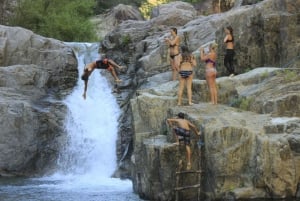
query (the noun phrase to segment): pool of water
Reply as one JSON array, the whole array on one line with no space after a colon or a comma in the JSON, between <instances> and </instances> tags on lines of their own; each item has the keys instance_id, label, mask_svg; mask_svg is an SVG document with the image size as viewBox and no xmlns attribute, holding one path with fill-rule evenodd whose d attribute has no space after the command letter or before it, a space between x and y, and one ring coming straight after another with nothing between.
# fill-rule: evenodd
<instances>
[{"instance_id":1,"label":"pool of water","mask_svg":"<svg viewBox=\"0 0 300 201\"><path fill-rule=\"evenodd\" d=\"M91 181L92 178L88 178L76 180L76 178L70 178L61 180L55 177L30 179L22 178L0 178L0 200L3 201L141 201L137 195L132 192L132 183L129 181L123 181L119 179L104 179L101 181Z\"/></svg>"}]
</instances>

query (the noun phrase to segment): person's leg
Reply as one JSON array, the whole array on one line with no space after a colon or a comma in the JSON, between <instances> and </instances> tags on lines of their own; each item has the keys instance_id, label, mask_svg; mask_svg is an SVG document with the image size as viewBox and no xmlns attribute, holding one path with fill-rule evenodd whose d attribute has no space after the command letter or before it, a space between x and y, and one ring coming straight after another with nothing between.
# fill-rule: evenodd
<instances>
[{"instance_id":1,"label":"person's leg","mask_svg":"<svg viewBox=\"0 0 300 201\"><path fill-rule=\"evenodd\" d=\"M179 83L178 96L178 104L176 104L180 106L182 103L182 97L185 81L185 79L180 77L179 79Z\"/></svg>"},{"instance_id":2,"label":"person's leg","mask_svg":"<svg viewBox=\"0 0 300 201\"><path fill-rule=\"evenodd\" d=\"M175 76L173 77L174 79L172 80L177 80L178 73L179 71L180 59L179 55L178 55L174 57L174 62Z\"/></svg>"},{"instance_id":3,"label":"person's leg","mask_svg":"<svg viewBox=\"0 0 300 201\"><path fill-rule=\"evenodd\" d=\"M214 99L213 96L213 92L212 91L213 85L211 72L207 72L209 73L206 73L206 78L209 90L211 103L214 104L213 99Z\"/></svg>"},{"instance_id":4,"label":"person's leg","mask_svg":"<svg viewBox=\"0 0 300 201\"><path fill-rule=\"evenodd\" d=\"M189 170L191 167L191 150L189 145L186 145L186 150L187 164L187 169Z\"/></svg>"},{"instance_id":5,"label":"person's leg","mask_svg":"<svg viewBox=\"0 0 300 201\"><path fill-rule=\"evenodd\" d=\"M113 66L110 66L108 70L110 71L116 82L120 82L121 81L118 77Z\"/></svg>"},{"instance_id":6,"label":"person's leg","mask_svg":"<svg viewBox=\"0 0 300 201\"><path fill-rule=\"evenodd\" d=\"M211 89L212 97L212 102L213 104L217 104L218 100L217 102L217 89L216 80L216 76L214 76L216 75L212 76L211 81L211 85L212 85Z\"/></svg>"},{"instance_id":7,"label":"person's leg","mask_svg":"<svg viewBox=\"0 0 300 201\"><path fill-rule=\"evenodd\" d=\"M172 79L173 81L177 79L177 76L178 72L176 67L175 56L174 58L170 60L172 71Z\"/></svg>"},{"instance_id":8,"label":"person's leg","mask_svg":"<svg viewBox=\"0 0 300 201\"><path fill-rule=\"evenodd\" d=\"M227 70L230 76L232 73L232 64L231 66L230 61L231 57L230 50L227 49L226 52L224 59L224 65Z\"/></svg>"},{"instance_id":9,"label":"person's leg","mask_svg":"<svg viewBox=\"0 0 300 201\"><path fill-rule=\"evenodd\" d=\"M186 79L186 83L187 87L186 85L187 88L188 102L189 105L193 105L192 100L192 87L193 75L191 75L187 78Z\"/></svg>"},{"instance_id":10,"label":"person's leg","mask_svg":"<svg viewBox=\"0 0 300 201\"><path fill-rule=\"evenodd\" d=\"M234 75L235 75L234 65L233 64L234 52L232 49L229 53L228 64L231 72L230 73Z\"/></svg>"}]
</instances>

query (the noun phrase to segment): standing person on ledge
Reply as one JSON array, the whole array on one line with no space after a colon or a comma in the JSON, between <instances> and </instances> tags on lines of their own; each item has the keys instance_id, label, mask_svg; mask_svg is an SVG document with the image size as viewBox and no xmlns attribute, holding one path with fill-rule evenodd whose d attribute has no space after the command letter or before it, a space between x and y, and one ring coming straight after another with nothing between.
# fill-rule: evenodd
<instances>
[{"instance_id":1,"label":"standing person on ledge","mask_svg":"<svg viewBox=\"0 0 300 201\"><path fill-rule=\"evenodd\" d=\"M212 43L209 47L209 51L206 55L203 48L204 47L200 48L200 59L206 63L206 79L209 89L211 100L211 104L212 104L216 105L218 101L217 98L217 94L216 77L217 73L216 69L216 65L217 53L216 54L217 45L216 43Z\"/></svg>"},{"instance_id":2,"label":"standing person on ledge","mask_svg":"<svg viewBox=\"0 0 300 201\"><path fill-rule=\"evenodd\" d=\"M234 43L233 28L230 26L229 26L224 29L226 35L224 39L224 43L226 44L226 53L224 59L224 65L229 73L229 76L232 77L235 75L235 72L233 64L234 52Z\"/></svg>"},{"instance_id":3,"label":"standing person on ledge","mask_svg":"<svg viewBox=\"0 0 300 201\"><path fill-rule=\"evenodd\" d=\"M182 46L181 49L181 53L179 56L180 65L179 66L179 80L178 99L178 104L176 105L180 106L182 103L182 96L185 85L186 85L187 92L188 98L188 105L193 105L192 100L192 86L193 76L194 74L193 69L196 65L196 60L192 53L191 54L186 46Z\"/></svg>"},{"instance_id":4,"label":"standing person on ledge","mask_svg":"<svg viewBox=\"0 0 300 201\"><path fill-rule=\"evenodd\" d=\"M122 69L125 67L120 66L113 61L113 60L106 58L104 58L88 64L85 66L84 71L81 77L81 78L84 82L84 89L83 98L86 99L86 94L88 83L89 76L91 75L95 68L96 69L105 69L109 71L110 71L116 82L120 82L123 81L119 79L114 68Z\"/></svg>"},{"instance_id":5,"label":"standing person on ledge","mask_svg":"<svg viewBox=\"0 0 300 201\"><path fill-rule=\"evenodd\" d=\"M180 38L177 34L177 29L173 27L172 29L171 27L171 38L166 38L165 41L169 46L170 54L170 62L172 70L172 80L176 80L177 79L177 75L179 66L179 52Z\"/></svg>"},{"instance_id":6,"label":"standing person on ledge","mask_svg":"<svg viewBox=\"0 0 300 201\"><path fill-rule=\"evenodd\" d=\"M173 124L176 124L178 126L174 128L174 129L176 140L176 145L180 145L180 144L184 143L186 148L187 166L187 170L190 170L191 168L191 157L190 138L190 129L194 129L192 130L196 133L194 134L200 135L201 133L196 127L196 126L189 121L185 119L184 118L184 113L181 112L177 114L178 119L177 117L167 119L167 123L169 126L173 126Z\"/></svg>"}]
</instances>

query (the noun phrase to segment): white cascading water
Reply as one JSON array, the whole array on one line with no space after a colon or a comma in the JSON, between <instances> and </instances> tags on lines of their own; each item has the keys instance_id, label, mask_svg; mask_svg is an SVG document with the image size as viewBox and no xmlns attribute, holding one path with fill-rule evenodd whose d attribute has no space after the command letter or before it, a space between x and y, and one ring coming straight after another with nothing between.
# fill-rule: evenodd
<instances>
[{"instance_id":1,"label":"white cascading water","mask_svg":"<svg viewBox=\"0 0 300 201\"><path fill-rule=\"evenodd\" d=\"M132 192L132 185L131 181L111 177L116 168L116 147L118 120L120 112L119 107L112 93L112 89L106 79L96 69L90 77L87 97L85 101L82 96L84 84L80 77L85 65L99 58L98 51L98 45L89 43L66 43L73 48L77 55L79 75L77 84L70 95L63 101L68 108L68 112L65 124L65 128L68 134L68 142L65 147L58 162L60 169L54 174L50 176L39 178L0 180L0 193L1 201L98 201L137 201L141 200Z\"/></svg>"},{"instance_id":2,"label":"white cascading water","mask_svg":"<svg viewBox=\"0 0 300 201\"><path fill-rule=\"evenodd\" d=\"M105 186L109 188L110 184L113 185L121 181L123 187L129 187L130 182L110 178L116 169L116 145L118 126L118 119L120 112L119 106L116 101L115 97L113 96L111 87L105 77L101 76L100 72L96 69L89 78L86 101L82 98L84 84L80 77L86 64L99 59L98 48L98 44L92 43L67 43L72 46L77 55L79 75L77 85L71 94L66 98L65 103L68 108L69 112L67 116L65 127L69 137L69 141L61 155L59 162L61 169L60 173L56 174L56 179L63 178L73 184L71 188L77 187ZM115 186L119 188L121 186Z\"/></svg>"}]
</instances>

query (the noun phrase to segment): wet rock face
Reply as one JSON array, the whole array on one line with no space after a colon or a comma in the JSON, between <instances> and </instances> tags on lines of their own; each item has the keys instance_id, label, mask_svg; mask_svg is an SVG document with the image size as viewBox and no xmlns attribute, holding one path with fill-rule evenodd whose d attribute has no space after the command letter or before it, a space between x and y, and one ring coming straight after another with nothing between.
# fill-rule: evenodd
<instances>
[{"instance_id":1,"label":"wet rock face","mask_svg":"<svg viewBox=\"0 0 300 201\"><path fill-rule=\"evenodd\" d=\"M30 31L20 28L0 26L0 38L1 42L0 59L0 107L1 115L0 120L1 124L0 147L0 175L31 175L51 171L54 165L61 146L64 142L65 135L63 125L66 109L63 103L60 102L63 97L67 95L75 84L78 76L77 67L77 61L71 49L61 42L36 35Z\"/></svg>"}]
</instances>

